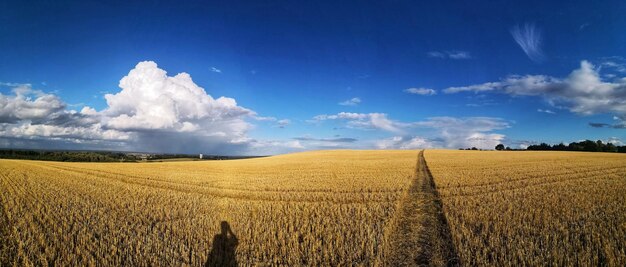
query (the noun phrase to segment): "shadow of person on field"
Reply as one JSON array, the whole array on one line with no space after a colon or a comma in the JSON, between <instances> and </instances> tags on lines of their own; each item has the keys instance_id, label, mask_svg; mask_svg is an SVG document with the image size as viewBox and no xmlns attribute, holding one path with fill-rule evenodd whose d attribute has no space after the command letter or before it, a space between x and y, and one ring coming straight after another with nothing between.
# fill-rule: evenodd
<instances>
[{"instance_id":1,"label":"shadow of person on field","mask_svg":"<svg viewBox=\"0 0 626 267\"><path fill-rule=\"evenodd\" d=\"M235 251L238 244L238 239L232 231L228 222L222 220L221 225L221 232L214 236L213 240L212 247L207 260L204 267L222 266L227 267L233 267L238 266L236 259Z\"/></svg>"}]
</instances>

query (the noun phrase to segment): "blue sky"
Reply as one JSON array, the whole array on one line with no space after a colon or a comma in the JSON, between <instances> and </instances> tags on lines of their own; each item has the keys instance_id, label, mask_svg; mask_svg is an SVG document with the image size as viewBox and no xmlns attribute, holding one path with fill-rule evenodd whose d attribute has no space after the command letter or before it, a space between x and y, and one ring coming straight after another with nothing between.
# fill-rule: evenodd
<instances>
[{"instance_id":1,"label":"blue sky","mask_svg":"<svg viewBox=\"0 0 626 267\"><path fill-rule=\"evenodd\" d=\"M339 148L453 148L473 146L489 148L500 142L515 148L538 142L569 142L584 139L626 142L626 19L626 4L622 1L528 1L512 4L507 1L442 1L434 3L409 1L332 1L304 3L300 1L242 2L139 2L135 3L88 1L2 1L0 9L0 147L97 149L230 154L270 154L312 149ZM191 84L176 75L184 72L190 75ZM129 81L124 88L119 85L123 77ZM221 95L236 102L220 100Z\"/></svg>"}]
</instances>

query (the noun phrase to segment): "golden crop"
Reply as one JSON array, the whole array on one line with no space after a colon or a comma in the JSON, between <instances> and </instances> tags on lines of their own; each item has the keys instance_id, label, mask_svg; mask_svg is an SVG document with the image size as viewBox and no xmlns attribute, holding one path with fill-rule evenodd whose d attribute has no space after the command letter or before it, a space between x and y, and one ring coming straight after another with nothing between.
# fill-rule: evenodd
<instances>
[{"instance_id":1,"label":"golden crop","mask_svg":"<svg viewBox=\"0 0 626 267\"><path fill-rule=\"evenodd\" d=\"M488 266L602 266L626 266L626 155L605 153L562 152L454 151L427 150L425 156L444 205L444 212L451 229L453 240L463 264L469 266L479 265Z\"/></svg>"},{"instance_id":2,"label":"golden crop","mask_svg":"<svg viewBox=\"0 0 626 267\"><path fill-rule=\"evenodd\" d=\"M365 265L387 266L420 264L429 265L529 265L600 265L625 266L626 255L626 156L618 154L562 152L504 152L427 150L425 154L428 169L416 151L333 151L311 152L244 160L153 163L76 163L0 160L0 265L107 265L158 266L203 265L214 266L253 265L326 266Z\"/></svg>"},{"instance_id":3,"label":"golden crop","mask_svg":"<svg viewBox=\"0 0 626 267\"><path fill-rule=\"evenodd\" d=\"M303 153L245 160L155 163L76 163L0 160L0 257L0 265L46 265L53 263L58 266L100 265L111 266L147 265L168 266L214 264L229 265L236 261L242 265L334 265L373 265L379 263L390 223L398 204L410 185L415 171L417 151L327 151ZM232 255L231 259L211 259L215 254Z\"/></svg>"}]
</instances>

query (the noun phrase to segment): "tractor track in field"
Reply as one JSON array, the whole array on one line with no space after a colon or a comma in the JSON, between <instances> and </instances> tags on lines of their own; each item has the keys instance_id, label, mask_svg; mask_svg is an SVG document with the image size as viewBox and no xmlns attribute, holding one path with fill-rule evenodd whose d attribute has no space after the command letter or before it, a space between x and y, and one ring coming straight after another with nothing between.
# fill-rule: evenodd
<instances>
[{"instance_id":1,"label":"tractor track in field","mask_svg":"<svg viewBox=\"0 0 626 267\"><path fill-rule=\"evenodd\" d=\"M443 211L443 205L432 176L424 158L423 149L418 156L414 179L406 194L402 199L386 243L386 248L382 262L382 266L459 266L460 262L452 240L450 229Z\"/></svg>"}]
</instances>

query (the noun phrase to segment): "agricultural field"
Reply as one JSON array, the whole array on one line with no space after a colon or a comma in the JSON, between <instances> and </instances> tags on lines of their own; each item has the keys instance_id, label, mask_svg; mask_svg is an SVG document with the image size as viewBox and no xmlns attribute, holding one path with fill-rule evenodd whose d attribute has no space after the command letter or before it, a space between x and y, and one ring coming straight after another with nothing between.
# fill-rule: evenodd
<instances>
[{"instance_id":1,"label":"agricultural field","mask_svg":"<svg viewBox=\"0 0 626 267\"><path fill-rule=\"evenodd\" d=\"M425 156L443 203L443 209L451 231L451 235L462 264L469 266L545 266L626 266L626 155L613 153L474 151L426 150Z\"/></svg>"},{"instance_id":2,"label":"agricultural field","mask_svg":"<svg viewBox=\"0 0 626 267\"><path fill-rule=\"evenodd\" d=\"M441 266L596 265L625 266L626 257L626 155L606 153L425 150L421 151L317 151L243 160L128 163L71 163L0 159L0 266L80 265L151 266L251 266L261 265L316 266Z\"/></svg>"},{"instance_id":3,"label":"agricultural field","mask_svg":"<svg viewBox=\"0 0 626 267\"><path fill-rule=\"evenodd\" d=\"M59 266L97 265L111 266L180 266L287 265L291 266L350 265L379 265L385 261L385 251L392 241L388 240L396 226L394 219L400 204L414 181L418 151L327 151L302 153L244 160L148 163L71 163L0 159L0 266L39 266L52 264Z\"/></svg>"}]
</instances>

